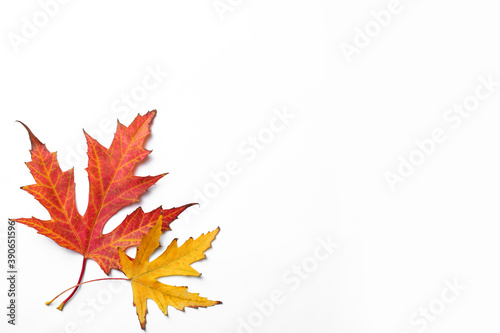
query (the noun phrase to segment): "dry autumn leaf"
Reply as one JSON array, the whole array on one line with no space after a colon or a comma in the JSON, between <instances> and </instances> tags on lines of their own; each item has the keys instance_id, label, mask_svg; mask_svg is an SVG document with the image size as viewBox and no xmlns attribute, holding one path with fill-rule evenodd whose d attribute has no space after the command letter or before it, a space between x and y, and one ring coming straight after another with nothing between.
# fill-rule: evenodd
<instances>
[{"instance_id":1,"label":"dry autumn leaf","mask_svg":"<svg viewBox=\"0 0 500 333\"><path fill-rule=\"evenodd\" d=\"M151 123L156 114L156 109L142 116L138 115L132 123L127 127L118 122L117 129L110 148L105 148L86 133L89 162L87 169L89 180L89 198L87 210L84 215L80 215L76 207L74 173L73 169L63 172L60 167L55 152L50 152L38 139L25 124L31 143L31 162L26 163L37 184L21 187L36 198L50 213L51 220L41 220L34 217L13 219L15 221L36 229L40 233L52 239L61 246L84 255L82 269L78 283L82 280L87 258L95 260L107 275L112 268L121 269L117 247L125 249L139 244L141 239L156 222L161 221L161 230L170 230L169 226L190 204L175 208L164 210L160 207L146 214L140 207L126 217L124 221L112 231L106 234L102 234L103 229L108 220L121 209L139 200L140 195L165 175L140 177L134 175L134 168L151 152L144 148L145 139L149 136ZM77 288L60 306L59 310L72 297Z\"/></svg>"},{"instance_id":2,"label":"dry autumn leaf","mask_svg":"<svg viewBox=\"0 0 500 333\"><path fill-rule=\"evenodd\" d=\"M204 252L208 249L218 233L219 228L195 239L190 238L181 246L177 247L177 239L174 239L164 252L157 258L150 262L149 258L159 246L159 239L161 235L161 221L159 218L156 224L142 239L137 251L135 259L130 259L120 247L119 253L122 266L122 270L131 281L133 292L133 303L136 307L141 327L145 330L147 309L147 299L153 299L166 316L169 305L183 311L187 307L195 308L211 306L222 303L218 301L212 301L193 293L188 292L186 287L170 286L156 280L161 277L174 275L195 276L202 275L190 266L191 264L205 258Z\"/></svg>"}]
</instances>

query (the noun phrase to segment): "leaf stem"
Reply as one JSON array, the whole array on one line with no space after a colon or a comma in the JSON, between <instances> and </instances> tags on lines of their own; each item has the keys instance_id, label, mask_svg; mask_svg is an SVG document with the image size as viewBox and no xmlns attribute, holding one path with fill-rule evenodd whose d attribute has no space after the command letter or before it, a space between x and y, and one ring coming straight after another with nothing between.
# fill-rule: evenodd
<instances>
[{"instance_id":1,"label":"leaf stem","mask_svg":"<svg viewBox=\"0 0 500 333\"><path fill-rule=\"evenodd\" d=\"M78 289L83 277L86 266L86 262L87 258L85 256L83 259L82 267L79 279L75 287L73 288L75 288L68 298L67 298L56 308L61 311L67 302L71 299ZM50 304L53 300L48 303Z\"/></svg>"},{"instance_id":2,"label":"leaf stem","mask_svg":"<svg viewBox=\"0 0 500 333\"><path fill-rule=\"evenodd\" d=\"M96 279L83 282L82 282L67 289L62 292L55 297L50 301L46 302L46 305L49 305L60 296L66 292L74 288L75 288L75 290L81 285L86 284L92 282L110 280L121 280L130 281L130 279L124 278L99 278L101 279ZM62 310L62 309L61 305L57 308L60 310ZM62 303L63 304L68 300L66 300ZM75 293L73 292L71 295L72 295Z\"/></svg>"}]
</instances>

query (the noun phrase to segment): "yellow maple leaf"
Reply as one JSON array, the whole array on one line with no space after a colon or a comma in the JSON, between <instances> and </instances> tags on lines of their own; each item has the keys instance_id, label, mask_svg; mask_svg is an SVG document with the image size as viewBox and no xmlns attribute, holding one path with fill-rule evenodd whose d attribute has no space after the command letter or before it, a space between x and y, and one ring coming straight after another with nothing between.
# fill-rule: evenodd
<instances>
[{"instance_id":1,"label":"yellow maple leaf","mask_svg":"<svg viewBox=\"0 0 500 333\"><path fill-rule=\"evenodd\" d=\"M211 232L203 234L196 239L190 238L181 246L177 247L177 239L174 239L164 252L157 258L150 263L149 258L158 247L161 234L161 217L153 228L143 237L137 251L135 259L129 258L122 249L118 249L123 273L131 280L134 302L142 329L145 329L147 309L147 299L153 299L166 316L169 305L183 311L187 307L195 308L211 306L222 303L218 301L212 301L195 293L188 292L186 287L171 286L159 282L156 278L167 276L177 275L192 276L200 276L201 274L191 267L191 264L206 257L204 251L211 247L211 243L215 238L220 229L218 228Z\"/></svg>"}]
</instances>

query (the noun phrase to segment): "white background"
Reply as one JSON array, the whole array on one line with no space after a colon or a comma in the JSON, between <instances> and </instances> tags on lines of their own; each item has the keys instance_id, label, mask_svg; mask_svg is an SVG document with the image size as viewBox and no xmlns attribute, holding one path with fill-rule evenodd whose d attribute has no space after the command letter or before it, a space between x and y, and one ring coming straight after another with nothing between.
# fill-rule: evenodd
<instances>
[{"instance_id":1,"label":"white background","mask_svg":"<svg viewBox=\"0 0 500 333\"><path fill-rule=\"evenodd\" d=\"M23 27L42 11L39 1L28 0L0 4L1 54L0 71L1 149L1 276L6 275L6 218L49 216L42 206L18 187L34 183L24 163L30 160L28 135L15 120L24 121L51 151L56 151L64 170L75 165L78 207L83 215L87 201L87 180L82 127L108 146L114 131L101 132L101 121L130 123L136 114L158 109L147 148L154 150L149 159L136 170L139 175L170 173L143 196L140 204L147 212L161 205L166 208L196 201L195 192L211 188L212 198L172 224L173 230L162 237L163 246L177 236L181 241L221 226L221 231L204 261L193 265L204 274L201 278L166 277L162 282L189 286L189 290L225 304L205 309L170 310L168 318L149 300L148 332L384 332L494 332L500 330L500 244L499 240L500 162L500 86L496 86L460 124L444 117L454 105L473 100L481 77L500 82L500 59L498 7L493 1L403 1L382 29L370 12L388 8L390 1L256 1L230 1L231 10L219 15L212 1L71 1L61 5L45 25L19 45L12 44L13 35L23 38ZM2 332L140 332L130 286L101 282L84 285L62 312L43 303L77 281L82 256L62 248L24 225L18 225L18 315L16 327L6 324L7 279L1 278ZM386 178L388 171L396 174L402 159L421 157L415 140L427 140L438 127L444 131L447 139L429 149L430 153L391 190ZM238 147L249 147L248 138L263 134L277 111L285 109L295 117L253 156L242 154ZM150 68L169 73L135 105L117 112L121 97L139 89ZM222 171L231 160L239 162L240 172L214 191L211 173ZM316 249L329 238L341 245L330 254L315 258ZM269 304L271 292L283 292L282 302L262 312L256 304ZM105 276L94 262L89 262L84 280ZM124 209L107 225L107 233L138 205ZM357 29L374 28L365 47ZM347 58L341 48L356 43L358 52ZM309 273L300 278L291 270L305 265ZM448 283L467 287L453 294ZM418 315L428 307L432 320Z\"/></svg>"}]
</instances>

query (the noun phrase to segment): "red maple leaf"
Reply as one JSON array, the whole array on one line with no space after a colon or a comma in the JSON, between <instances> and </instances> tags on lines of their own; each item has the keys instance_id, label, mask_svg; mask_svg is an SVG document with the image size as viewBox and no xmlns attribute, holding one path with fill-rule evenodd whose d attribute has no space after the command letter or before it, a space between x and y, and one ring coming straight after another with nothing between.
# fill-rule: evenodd
<instances>
[{"instance_id":1,"label":"red maple leaf","mask_svg":"<svg viewBox=\"0 0 500 333\"><path fill-rule=\"evenodd\" d=\"M26 163L37 184L21 187L36 198L50 213L51 220L41 220L34 217L13 219L15 221L36 229L39 233L52 239L61 246L82 254L84 258L79 283L83 276L87 259L94 259L107 275L112 268L121 269L118 247L125 249L139 244L142 238L161 216L162 220L162 231L170 230L169 225L187 208L193 204L165 210L160 207L146 214L140 207L126 217L122 223L112 231L106 234L102 234L103 229L108 220L122 208L140 200L139 196L166 174L142 177L133 174L135 168L151 151L144 149L144 143L150 132L150 126L156 114L156 109L142 116L138 115L128 128L118 122L117 130L110 148L106 148L86 133L89 160L87 170L89 178L89 198L87 210L84 215L80 215L76 207L75 194L74 169L63 172L59 166L55 152L50 152L38 139L25 124L31 143L31 161ZM61 304L60 309L70 299L76 290Z\"/></svg>"}]
</instances>

